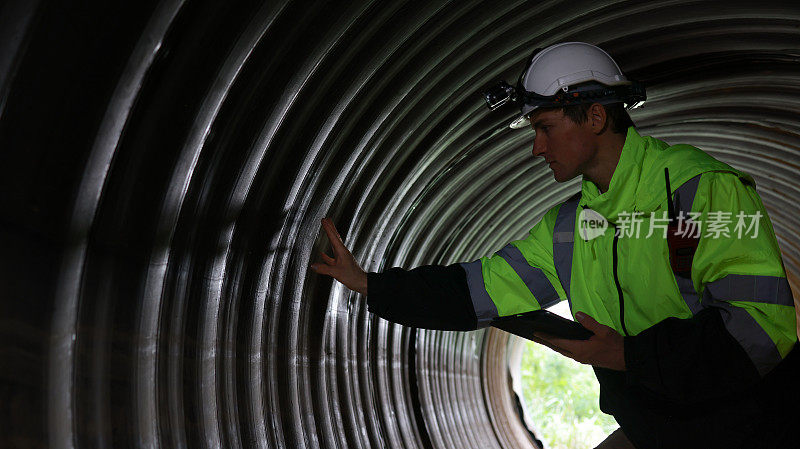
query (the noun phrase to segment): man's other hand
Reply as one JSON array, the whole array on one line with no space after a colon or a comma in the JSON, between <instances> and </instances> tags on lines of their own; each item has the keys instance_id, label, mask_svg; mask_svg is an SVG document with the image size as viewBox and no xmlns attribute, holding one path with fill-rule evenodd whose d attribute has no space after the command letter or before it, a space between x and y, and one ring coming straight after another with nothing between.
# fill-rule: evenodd
<instances>
[{"instance_id":1,"label":"man's other hand","mask_svg":"<svg viewBox=\"0 0 800 449\"><path fill-rule=\"evenodd\" d=\"M344 244L330 217L322 219L322 227L331 243L334 255L334 257L329 256L323 252L321 252L322 263L318 262L311 265L311 267L315 272L333 277L350 289L358 292L367 295L367 274L358 264L352 254Z\"/></svg>"},{"instance_id":2,"label":"man's other hand","mask_svg":"<svg viewBox=\"0 0 800 449\"><path fill-rule=\"evenodd\" d=\"M624 346L624 338L611 327L600 324L593 318L579 311L575 317L585 328L593 332L593 336L586 340L576 340L564 339L541 333L535 333L534 341L549 347L555 351L584 364L621 371L625 371Z\"/></svg>"}]
</instances>

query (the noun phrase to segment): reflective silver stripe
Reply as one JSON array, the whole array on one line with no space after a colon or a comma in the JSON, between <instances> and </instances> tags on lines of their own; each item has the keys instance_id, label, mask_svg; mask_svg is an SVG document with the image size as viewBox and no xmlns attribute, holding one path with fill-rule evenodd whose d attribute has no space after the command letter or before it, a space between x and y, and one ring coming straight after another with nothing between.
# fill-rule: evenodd
<instances>
[{"instance_id":1,"label":"reflective silver stripe","mask_svg":"<svg viewBox=\"0 0 800 449\"><path fill-rule=\"evenodd\" d=\"M794 306L792 293L787 279L783 277L729 274L723 278L707 284L706 288L716 300L737 300L789 306Z\"/></svg>"},{"instance_id":2,"label":"reflective silver stripe","mask_svg":"<svg viewBox=\"0 0 800 449\"><path fill-rule=\"evenodd\" d=\"M574 195L561 205L558 211L554 228L553 250L555 270L564 289L571 309L572 307L570 293L571 272L572 268L573 252L576 213L581 193Z\"/></svg>"},{"instance_id":3,"label":"reflective silver stripe","mask_svg":"<svg viewBox=\"0 0 800 449\"><path fill-rule=\"evenodd\" d=\"M574 231L570 231L566 232L554 232L554 242L559 243L570 243L574 242Z\"/></svg>"},{"instance_id":4,"label":"reflective silver stripe","mask_svg":"<svg viewBox=\"0 0 800 449\"><path fill-rule=\"evenodd\" d=\"M745 309L731 305L722 301L716 301L706 288L704 295L704 302L709 305L720 309L725 326L728 331L739 343L748 355L762 377L778 364L782 359L777 347L770 337L752 316Z\"/></svg>"},{"instance_id":5,"label":"reflective silver stripe","mask_svg":"<svg viewBox=\"0 0 800 449\"><path fill-rule=\"evenodd\" d=\"M676 275L675 278L679 290L687 306L693 315L696 314L702 310L703 306L700 302L699 296L694 287L692 280L682 276Z\"/></svg>"},{"instance_id":6,"label":"reflective silver stripe","mask_svg":"<svg viewBox=\"0 0 800 449\"><path fill-rule=\"evenodd\" d=\"M690 279L676 274L675 278L679 291L690 310L695 314L704 308L713 307L719 309L726 329L742 347L751 359L761 376L765 375L782 360L779 352L775 344L767 333L749 313L746 309L734 306L723 301L734 299L772 303L777 304L786 301L786 291L788 294L789 306L793 303L786 279L760 276L729 275L717 281L706 284L703 294L702 305ZM675 192L675 200L679 211L686 213L691 211L701 175L697 175L680 186ZM787 286L782 286L778 279L783 279Z\"/></svg>"},{"instance_id":7,"label":"reflective silver stripe","mask_svg":"<svg viewBox=\"0 0 800 449\"><path fill-rule=\"evenodd\" d=\"M538 302L541 308L546 308L556 303L559 299L558 295L549 280L541 269L536 267L530 266L522 253L516 246L509 244L497 253L501 257L508 263L525 284Z\"/></svg>"},{"instance_id":8,"label":"reflective silver stripe","mask_svg":"<svg viewBox=\"0 0 800 449\"><path fill-rule=\"evenodd\" d=\"M479 327L484 327L488 326L491 320L498 317L498 312L494 303L486 290L482 272L481 262L479 260L469 263L459 263L466 272L468 287Z\"/></svg>"},{"instance_id":9,"label":"reflective silver stripe","mask_svg":"<svg viewBox=\"0 0 800 449\"><path fill-rule=\"evenodd\" d=\"M691 211L699 183L700 178L702 174L699 174L682 184L675 192L675 201L678 206L678 210L687 213Z\"/></svg>"}]
</instances>

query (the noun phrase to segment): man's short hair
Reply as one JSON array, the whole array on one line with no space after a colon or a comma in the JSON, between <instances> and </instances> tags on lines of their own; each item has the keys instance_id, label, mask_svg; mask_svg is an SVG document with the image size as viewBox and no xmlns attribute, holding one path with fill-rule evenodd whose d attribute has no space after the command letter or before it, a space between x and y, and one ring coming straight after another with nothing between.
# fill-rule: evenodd
<instances>
[{"instance_id":1,"label":"man's short hair","mask_svg":"<svg viewBox=\"0 0 800 449\"><path fill-rule=\"evenodd\" d=\"M602 105L605 109L607 116L608 126L614 133L626 135L628 127L636 126L625 108L623 103L619 102L606 105ZM561 110L565 116L570 118L573 122L579 125L586 123L588 110L591 106L591 103L582 104L550 108L550 107L540 109L544 110L552 110L554 111ZM579 87L593 83L581 83L571 87Z\"/></svg>"},{"instance_id":2,"label":"man's short hair","mask_svg":"<svg viewBox=\"0 0 800 449\"><path fill-rule=\"evenodd\" d=\"M624 107L623 103L613 103L606 105L602 105L605 109L610 128L614 133L626 135L628 127L635 125L627 111ZM570 118L576 124L581 124L586 123L588 111L592 104L589 103L567 106L560 108L563 112L565 116Z\"/></svg>"}]
</instances>

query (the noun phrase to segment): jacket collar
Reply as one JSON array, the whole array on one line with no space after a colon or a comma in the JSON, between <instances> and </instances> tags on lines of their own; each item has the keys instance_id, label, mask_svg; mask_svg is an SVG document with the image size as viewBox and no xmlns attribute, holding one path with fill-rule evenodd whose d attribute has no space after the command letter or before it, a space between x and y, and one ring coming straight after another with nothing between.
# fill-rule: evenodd
<instances>
[{"instance_id":1,"label":"jacket collar","mask_svg":"<svg viewBox=\"0 0 800 449\"><path fill-rule=\"evenodd\" d=\"M580 204L585 208L591 209L599 213L612 223L616 222L619 212L634 212L636 205L636 198L642 172L643 165L648 145L648 140L639 135L633 127L629 127L619 160L611 179L608 190L602 194L597 185L584 177L581 190L582 196Z\"/></svg>"}]
</instances>

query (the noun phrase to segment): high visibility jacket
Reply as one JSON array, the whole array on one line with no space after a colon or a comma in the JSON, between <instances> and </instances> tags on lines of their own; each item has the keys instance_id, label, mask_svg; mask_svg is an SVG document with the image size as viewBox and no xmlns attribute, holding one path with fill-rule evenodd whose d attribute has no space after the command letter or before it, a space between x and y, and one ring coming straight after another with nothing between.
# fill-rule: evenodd
<instances>
[{"instance_id":1,"label":"high visibility jacket","mask_svg":"<svg viewBox=\"0 0 800 449\"><path fill-rule=\"evenodd\" d=\"M668 318L689 318L709 307L721 310L727 331L740 343L761 375L766 374L786 356L797 340L794 303L772 226L751 177L689 145L670 146L655 138L640 136L632 126L628 131L621 156L607 192L601 194L595 184L584 179L580 195L549 210L524 240L512 242L494 255L463 265L479 324L488 324L492 319L547 307L563 298L569 301L572 314L581 311L626 336L633 336ZM694 216L692 231L701 236L692 264L691 279L676 277L671 268L665 234L667 199L664 168L669 168L671 197L687 215ZM580 232L587 226L586 218L598 215L609 223L605 233Z\"/></svg>"},{"instance_id":2,"label":"high visibility jacket","mask_svg":"<svg viewBox=\"0 0 800 449\"><path fill-rule=\"evenodd\" d=\"M466 330L488 326L493 319L543 308L565 299L570 303L572 313L583 312L624 335L626 372L594 368L600 384L600 409L614 416L636 447L774 447L786 447L781 438L792 438L789 422L793 422L799 400L800 352L797 342L794 304L773 229L751 177L689 145L670 146L660 140L640 135L630 127L608 191L601 194L596 185L584 179L579 194L548 211L524 239L510 243L495 254L472 262L445 266L424 266L409 270L394 268L368 275L368 310L389 320L411 326L439 329ZM689 277L678 276L670 269L668 244L661 227L668 202L663 168L670 169L670 200L699 227L700 236ZM586 217L608 221L606 233L588 227ZM634 228L638 219L640 235Z\"/></svg>"}]
</instances>

